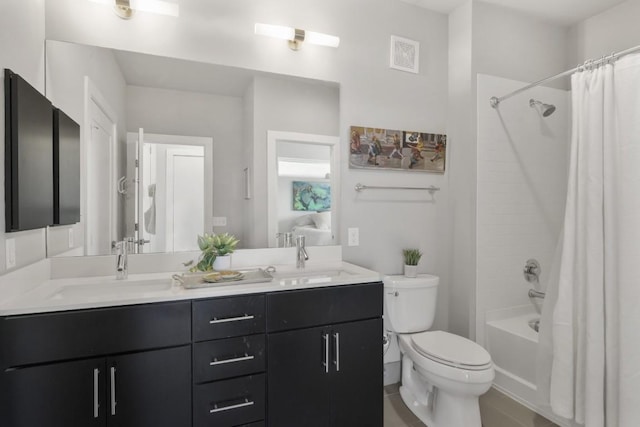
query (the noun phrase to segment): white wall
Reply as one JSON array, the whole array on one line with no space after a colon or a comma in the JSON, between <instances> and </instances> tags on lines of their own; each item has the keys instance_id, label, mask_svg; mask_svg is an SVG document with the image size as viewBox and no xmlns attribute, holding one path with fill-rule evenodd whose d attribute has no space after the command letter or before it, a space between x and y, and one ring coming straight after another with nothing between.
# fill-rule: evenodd
<instances>
[{"instance_id":1,"label":"white wall","mask_svg":"<svg viewBox=\"0 0 640 427\"><path fill-rule=\"evenodd\" d=\"M276 237L267 235L267 131L295 132L334 136L339 134L339 89L334 85L326 85L304 81L297 82L278 78L256 77L254 81L253 148L253 198L255 247L268 247L268 239Z\"/></svg>"},{"instance_id":2,"label":"white wall","mask_svg":"<svg viewBox=\"0 0 640 427\"><path fill-rule=\"evenodd\" d=\"M640 45L640 26L637 19L640 15L640 0L629 0L602 13L585 20L575 25L570 28L570 42L567 52L568 68L572 68L588 59L597 59L612 52L621 51L635 46Z\"/></svg>"},{"instance_id":3,"label":"white wall","mask_svg":"<svg viewBox=\"0 0 640 427\"><path fill-rule=\"evenodd\" d=\"M44 95L44 0L6 0L0 3L0 70L8 68L22 77ZM5 242L7 238L15 239L16 253L16 268L21 267L45 258L46 254L44 229L10 233L5 233L5 209L0 207L0 222L1 226L0 239L0 272L6 272L5 255ZM4 83L0 89L0 135L4 135ZM0 186L0 205L4 207L4 186ZM0 150L0 168L4 171L4 150ZM1 76L4 82L4 71Z\"/></svg>"},{"instance_id":4,"label":"white wall","mask_svg":"<svg viewBox=\"0 0 640 427\"><path fill-rule=\"evenodd\" d=\"M120 166L118 176L125 175L124 168L126 129L125 96L126 84L112 52L107 50L81 45L48 41L46 45L46 95L56 107L61 109L82 127L84 126L84 110L85 96L84 79L87 75L101 93L116 117L117 123L118 156ZM85 213L83 207L80 222L74 225L49 228L47 232L47 246L48 256L67 253L74 248L82 248L84 240L84 217ZM81 155L85 154L85 132L81 132ZM69 246L68 230L73 228L74 238L74 246ZM124 212L124 200L118 196L118 212ZM123 230L124 221L119 221L119 230Z\"/></svg>"},{"instance_id":5,"label":"white wall","mask_svg":"<svg viewBox=\"0 0 640 427\"><path fill-rule=\"evenodd\" d=\"M483 72L510 78L534 81L564 70L567 39L567 30L559 25L547 23L509 9L479 1L468 1L449 14L450 39L449 50L449 126L451 137L451 221L449 231L451 246L450 253L451 289L449 305L449 325L452 332L474 338L476 329L477 294L479 263L486 249L476 244L481 232L478 215L478 159L481 154L478 146L476 101L488 106L488 98L481 100L477 91L476 75ZM497 92L491 95L501 96L507 93ZM506 100L504 108L509 108L510 104ZM556 82L561 88L563 82Z\"/></svg>"},{"instance_id":6,"label":"white wall","mask_svg":"<svg viewBox=\"0 0 640 427\"><path fill-rule=\"evenodd\" d=\"M570 118L569 93L560 89L540 87L514 97L499 110L492 108L486 100L497 93L506 93L526 85L526 82L479 74L477 82L477 124L478 157L477 166L477 266L476 341L484 343L485 312L491 310L529 304L527 290L534 285L525 281L522 272L527 260L533 258L539 260L543 272L541 284L545 285L551 266L563 219L567 184ZM555 112L546 118L528 105L531 97L556 106Z\"/></svg>"},{"instance_id":7,"label":"white wall","mask_svg":"<svg viewBox=\"0 0 640 427\"><path fill-rule=\"evenodd\" d=\"M449 250L445 253L450 261L449 311L448 316L449 331L464 336L472 336L472 325L475 321L475 264L476 260L475 245L475 189L476 169L475 114L475 80L473 76L473 51L472 36L473 2L469 1L449 14L449 74L448 119L450 170L449 174L450 186L450 201L447 207L451 215L446 227L447 235L443 242L449 242Z\"/></svg>"},{"instance_id":8,"label":"white wall","mask_svg":"<svg viewBox=\"0 0 640 427\"><path fill-rule=\"evenodd\" d=\"M475 72L503 77L523 81L528 83L565 71L568 28L533 17L514 10L481 1L475 1L473 7L473 59ZM568 88L568 81L560 79L549 83L549 87Z\"/></svg>"},{"instance_id":9,"label":"white wall","mask_svg":"<svg viewBox=\"0 0 640 427\"><path fill-rule=\"evenodd\" d=\"M214 227L214 232L228 232L234 234L240 241L239 247L245 247L245 229L242 197L243 191L243 100L239 97L226 96L135 86L127 86L126 108L128 131L135 132L141 127L148 133L175 135L213 137L213 196L214 216L222 216L227 218L227 227Z\"/></svg>"}]
</instances>

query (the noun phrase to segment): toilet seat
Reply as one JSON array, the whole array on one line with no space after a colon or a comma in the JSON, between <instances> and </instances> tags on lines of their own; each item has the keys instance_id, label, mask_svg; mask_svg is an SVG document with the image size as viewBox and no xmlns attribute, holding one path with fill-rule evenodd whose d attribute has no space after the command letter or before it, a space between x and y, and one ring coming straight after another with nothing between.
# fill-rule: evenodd
<instances>
[{"instance_id":1,"label":"toilet seat","mask_svg":"<svg viewBox=\"0 0 640 427\"><path fill-rule=\"evenodd\" d=\"M425 332L411 334L411 345L413 349L421 355L434 361L454 368L477 371L489 369L492 365L491 357L487 351L480 345L470 340L460 336L441 331L429 331Z\"/></svg>"}]
</instances>

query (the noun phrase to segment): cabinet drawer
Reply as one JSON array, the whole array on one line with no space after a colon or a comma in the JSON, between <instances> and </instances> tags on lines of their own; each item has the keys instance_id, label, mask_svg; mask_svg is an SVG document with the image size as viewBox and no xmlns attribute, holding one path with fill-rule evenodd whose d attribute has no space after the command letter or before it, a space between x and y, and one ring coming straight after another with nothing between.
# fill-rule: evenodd
<instances>
[{"instance_id":1,"label":"cabinet drawer","mask_svg":"<svg viewBox=\"0 0 640 427\"><path fill-rule=\"evenodd\" d=\"M15 316L0 318L0 369L18 366L119 353L183 345L191 342L190 301L128 306Z\"/></svg>"},{"instance_id":2,"label":"cabinet drawer","mask_svg":"<svg viewBox=\"0 0 640 427\"><path fill-rule=\"evenodd\" d=\"M219 427L229 427L252 423L264 419L265 411L265 376L261 374L194 386L194 427L214 426Z\"/></svg>"},{"instance_id":3,"label":"cabinet drawer","mask_svg":"<svg viewBox=\"0 0 640 427\"><path fill-rule=\"evenodd\" d=\"M265 301L264 295L253 295L242 297L220 298L202 301L193 301L193 335L194 341L202 341L248 335L264 332L265 327L264 323Z\"/></svg>"},{"instance_id":4,"label":"cabinet drawer","mask_svg":"<svg viewBox=\"0 0 640 427\"><path fill-rule=\"evenodd\" d=\"M381 282L363 284L338 286L318 289L310 289L272 293L267 296L267 331L272 332L317 326L380 317L382 316L383 294L383 287Z\"/></svg>"},{"instance_id":5,"label":"cabinet drawer","mask_svg":"<svg viewBox=\"0 0 640 427\"><path fill-rule=\"evenodd\" d=\"M194 383L200 383L262 372L265 370L265 338L263 334L243 337L203 342L194 344Z\"/></svg>"}]
</instances>

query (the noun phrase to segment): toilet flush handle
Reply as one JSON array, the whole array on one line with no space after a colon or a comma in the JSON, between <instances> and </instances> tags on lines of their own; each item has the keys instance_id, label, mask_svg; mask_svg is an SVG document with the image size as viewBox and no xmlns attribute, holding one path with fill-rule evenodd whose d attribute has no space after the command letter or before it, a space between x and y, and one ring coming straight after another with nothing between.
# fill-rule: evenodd
<instances>
[{"instance_id":1,"label":"toilet flush handle","mask_svg":"<svg viewBox=\"0 0 640 427\"><path fill-rule=\"evenodd\" d=\"M388 295L393 295L391 296L397 297L399 296L399 292L398 291L394 291L392 292L388 292Z\"/></svg>"}]
</instances>

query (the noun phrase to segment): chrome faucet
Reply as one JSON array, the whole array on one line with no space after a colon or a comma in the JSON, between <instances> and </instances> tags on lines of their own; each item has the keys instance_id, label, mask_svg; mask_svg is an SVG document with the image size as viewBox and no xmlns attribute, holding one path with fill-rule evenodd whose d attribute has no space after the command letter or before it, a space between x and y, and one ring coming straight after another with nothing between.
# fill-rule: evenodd
<instances>
[{"instance_id":1,"label":"chrome faucet","mask_svg":"<svg viewBox=\"0 0 640 427\"><path fill-rule=\"evenodd\" d=\"M539 298L544 299L546 294L545 293L545 292L534 290L536 289L529 289L528 294L529 298Z\"/></svg>"},{"instance_id":2,"label":"chrome faucet","mask_svg":"<svg viewBox=\"0 0 640 427\"><path fill-rule=\"evenodd\" d=\"M128 243L126 239L115 244L116 252L116 279L121 280L126 279L128 275Z\"/></svg>"},{"instance_id":3,"label":"chrome faucet","mask_svg":"<svg viewBox=\"0 0 640 427\"><path fill-rule=\"evenodd\" d=\"M305 261L309 259L308 255L305 248L305 235L298 235L296 238L296 246L297 250L296 263L296 268L305 268Z\"/></svg>"}]
</instances>

